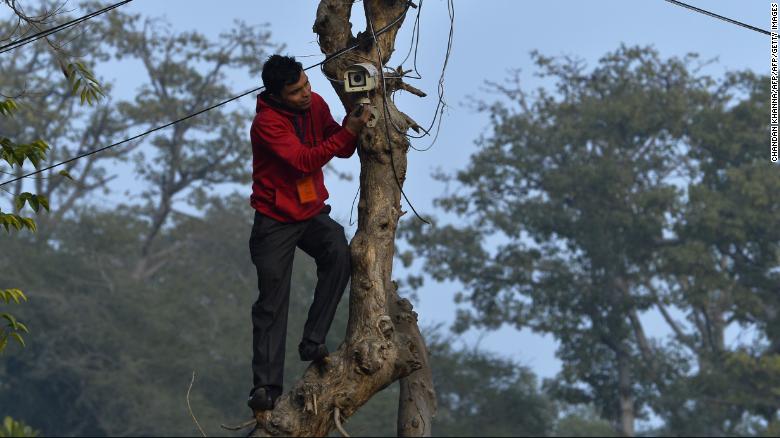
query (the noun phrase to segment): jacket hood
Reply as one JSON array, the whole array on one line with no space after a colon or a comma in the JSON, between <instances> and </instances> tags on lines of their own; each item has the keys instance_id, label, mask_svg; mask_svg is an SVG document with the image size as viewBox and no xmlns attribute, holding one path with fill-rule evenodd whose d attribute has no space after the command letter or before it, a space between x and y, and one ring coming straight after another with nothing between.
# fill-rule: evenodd
<instances>
[{"instance_id":1,"label":"jacket hood","mask_svg":"<svg viewBox=\"0 0 780 438\"><path fill-rule=\"evenodd\" d=\"M290 117L302 114L308 111L308 110L301 111L293 109L285 105L271 97L270 93L266 90L257 96L256 114L257 113L264 109L271 109L284 115Z\"/></svg>"}]
</instances>

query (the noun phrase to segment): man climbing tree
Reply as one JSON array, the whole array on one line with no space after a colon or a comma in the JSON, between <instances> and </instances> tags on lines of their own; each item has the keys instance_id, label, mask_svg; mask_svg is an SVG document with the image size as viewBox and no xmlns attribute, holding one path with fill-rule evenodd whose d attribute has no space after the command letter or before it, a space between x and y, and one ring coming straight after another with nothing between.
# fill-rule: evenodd
<instances>
[{"instance_id":1,"label":"man climbing tree","mask_svg":"<svg viewBox=\"0 0 780 438\"><path fill-rule=\"evenodd\" d=\"M258 98L257 113L251 128L253 155L253 191L250 204L256 211L249 244L252 261L257 268L259 297L252 309L254 359L253 363L254 385L247 404L255 411L272 409L274 402L282 393L287 317L293 261L296 245L316 260L318 279L299 349L300 358L304 361L321 361L328 355L325 340L339 302L350 276L350 255L343 228L329 216L330 206L325 204L328 194L324 184L322 167L335 156L348 159L355 152L357 136L368 121L369 111L346 117L343 127L335 123L323 98L312 91L308 78L301 65L294 58L272 55L265 64L262 73L265 90Z\"/></svg>"},{"instance_id":2,"label":"man climbing tree","mask_svg":"<svg viewBox=\"0 0 780 438\"><path fill-rule=\"evenodd\" d=\"M352 415L375 394L397 380L402 379L399 402L398 433L402 436L430 436L431 418L435 409L435 399L425 346L410 301L400 298L391 276L395 245L395 231L402 212L400 200L406 169L406 155L409 143L404 133L411 128L418 129L418 124L397 109L387 96L402 89L424 97L422 92L404 83L399 75L376 81L376 88L366 93L347 93L339 80L332 83L343 105L348 110L365 98L380 123L360 133L358 153L361 159L360 198L358 205L358 229L350 244L351 272L349 316L345 340L340 347L318 366L310 366L299 381L273 404L273 409L256 411L257 426L251 435L324 436L335 428L341 429L341 420ZM321 0L314 26L322 52L329 56L323 64L323 72L330 78L342 78L352 66L370 61L381 75L394 49L395 38L412 3L408 1L366 0L362 2L369 24L368 29L357 36L352 35L350 19L353 2L341 0ZM281 196L275 191L274 205L278 207L303 200L306 194L321 195L300 174L288 176L294 191ZM308 172L325 162L310 159L319 152L307 152L307 159L291 158L287 162L297 161L300 171ZM319 148L331 155L343 152L340 147L323 143ZM303 105L308 99L299 97L298 104ZM308 215L321 211L313 207ZM315 105L316 98L312 97L310 105ZM266 395L265 406L270 405Z\"/></svg>"}]
</instances>

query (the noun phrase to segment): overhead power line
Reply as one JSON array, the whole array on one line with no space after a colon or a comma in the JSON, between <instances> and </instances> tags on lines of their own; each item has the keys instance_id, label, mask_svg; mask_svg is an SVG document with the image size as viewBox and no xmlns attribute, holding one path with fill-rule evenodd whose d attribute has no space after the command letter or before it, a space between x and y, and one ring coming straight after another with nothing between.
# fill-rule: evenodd
<instances>
[{"instance_id":1,"label":"overhead power line","mask_svg":"<svg viewBox=\"0 0 780 438\"><path fill-rule=\"evenodd\" d=\"M90 19L124 5L134 0L125 0L115 4L104 8L86 15L51 28L23 38L0 47L0 54L13 50L22 46L36 41L63 30L69 29Z\"/></svg>"},{"instance_id":2,"label":"overhead power line","mask_svg":"<svg viewBox=\"0 0 780 438\"><path fill-rule=\"evenodd\" d=\"M730 18L719 15L709 11L675 0L664 0L670 3L679 6L725 21L766 35L771 36L771 32L741 22Z\"/></svg>"},{"instance_id":3,"label":"overhead power line","mask_svg":"<svg viewBox=\"0 0 780 438\"><path fill-rule=\"evenodd\" d=\"M0 187L13 183L22 179L36 175L75 161L121 145L187 120L241 98L252 93L259 91L266 87L262 86L245 92L203 109L163 125L148 130L110 145L93 150L69 159L0 183ZM305 71L314 68L330 61L360 46L360 41L352 46L344 48L327 56L324 60L320 62L305 68ZM376 35L382 34L388 30L402 19L409 9L409 4L404 11L394 20L376 32Z\"/></svg>"},{"instance_id":4,"label":"overhead power line","mask_svg":"<svg viewBox=\"0 0 780 438\"><path fill-rule=\"evenodd\" d=\"M69 159L4 182L0 186L1 187L19 180L42 173L55 168L101 152L137 139L197 116L257 91L265 87L259 87L236 96L204 109L163 125L154 128L107 146L93 150Z\"/></svg>"}]
</instances>

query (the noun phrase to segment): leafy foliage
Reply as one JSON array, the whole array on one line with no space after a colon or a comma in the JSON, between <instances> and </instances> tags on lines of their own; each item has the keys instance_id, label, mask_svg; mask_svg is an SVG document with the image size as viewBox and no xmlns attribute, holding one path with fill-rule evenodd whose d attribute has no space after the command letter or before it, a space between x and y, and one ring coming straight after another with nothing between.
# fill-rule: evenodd
<instances>
[{"instance_id":1,"label":"leafy foliage","mask_svg":"<svg viewBox=\"0 0 780 438\"><path fill-rule=\"evenodd\" d=\"M8 323L5 327L0 328L0 354L4 351L10 339L15 339L22 347L26 346L21 333L30 333L25 324L19 321L12 315L8 313L0 313L0 318L5 319ZM18 305L23 301L27 301L27 298L21 290L17 289L0 290L0 297L6 305L12 301Z\"/></svg>"},{"instance_id":2,"label":"leafy foliage","mask_svg":"<svg viewBox=\"0 0 780 438\"><path fill-rule=\"evenodd\" d=\"M76 61L66 65L60 64L62 70L70 85L72 94L80 96L80 102L83 106L86 103L90 105L96 104L105 94L98 81L88 67L81 61Z\"/></svg>"},{"instance_id":3,"label":"leafy foliage","mask_svg":"<svg viewBox=\"0 0 780 438\"><path fill-rule=\"evenodd\" d=\"M651 48L621 47L590 69L577 59L533 56L540 75L553 83L552 90L525 91L518 80L494 87L505 100L480 106L491 115L493 134L485 138L466 169L439 178L460 185L457 191L436 201L436 205L460 218L457 224L444 224L425 229L411 220L401 230L413 249L401 258L408 266L416 255L425 258L425 271L435 280L459 281L465 289L456 299L462 304L456 331L475 326L496 328L505 323L555 335L563 368L560 375L545 386L559 400L596 406L601 417L631 434L630 425L652 412L666 419L670 434L734 434L747 415L774 421L780 407L775 398L725 400L713 393L729 386L735 394L751 392L750 379L732 379L749 374L747 363L772 363L780 352L777 336L779 306L776 286L780 277L780 205L772 194L780 191L777 169L765 161L767 97L763 79L748 72L731 73L717 80L700 73L694 57L663 59ZM725 341L726 328L738 324L767 336L770 343L729 349ZM642 317L652 314L665 321L674 335L667 342L647 336ZM770 377L768 392L780 389ZM765 400L760 409L750 403ZM747 354L749 362L735 360ZM419 278L409 284L421 286Z\"/></svg>"},{"instance_id":4,"label":"leafy foliage","mask_svg":"<svg viewBox=\"0 0 780 438\"><path fill-rule=\"evenodd\" d=\"M164 269L145 281L134 280L126 270L138 256L147 223L124 208L109 210L85 209L55 235L59 246L27 248L20 238L9 239L7 251L0 255L0 262L9 263L9 253L18 253L17 270L0 272L1 282L14 282L30 277L29 287L36 299L25 307L25 317L36 321L37 342L0 365L0 380L6 385L0 393L0 405L11 406L9 413L20 418L35 418L40 429L66 435L170 435L198 433L182 402L193 368L199 375L189 396L196 416L209 434L217 434L221 423L240 424L250 415L244 403L251 385L251 305L257 294L256 275L246 248L253 214L242 195L208 198L202 219L178 214L173 227L165 230L160 239L187 242ZM554 413L527 369L475 349L459 350L433 332L428 334L433 368L441 406L435 427L438 433L453 433L469 424L506 435L514 433L544 434L553 425ZM316 266L302 251L296 255L289 312L285 382L288 388L303 372L306 365L297 358L297 349L316 279ZM386 436L395 434L399 387L391 384L344 424L351 434L363 436ZM327 340L330 348L337 348L346 330L348 311L345 296ZM528 414L507 416L499 413L509 410L516 403L521 403ZM496 375L485 383L480 376ZM79 313L78 323L72 322L73 313ZM121 386L122 397L115 396Z\"/></svg>"},{"instance_id":5,"label":"leafy foliage","mask_svg":"<svg viewBox=\"0 0 780 438\"><path fill-rule=\"evenodd\" d=\"M37 170L45 159L51 147L44 141L39 139L29 143L18 144L10 137L0 136L0 157L11 169L18 168L20 172L28 160ZM28 205L37 214L41 209L50 210L48 196L26 192L16 195L3 188L6 193L11 194L15 212L11 213L4 213L0 209L0 223L9 235L12 229L19 231L25 228L32 232L37 232L37 225L34 219L17 214ZM90 105L98 99L98 95L103 95L100 85L86 66L80 62L69 63L65 68L62 60L65 53L60 46L54 45L46 36L45 41L54 49L52 54L57 57L65 75L72 85L73 94L81 88L81 102L87 101ZM0 328L0 353L4 352L11 338L16 341L23 347L27 346L21 333L29 333L27 326L10 313L1 311L0 316L8 324ZM31 437L38 436L39 432L24 424L9 417L5 417L0 436L14 436ZM35 17L28 16L12 2L5 4L13 11L18 22L16 27L8 36L13 37L20 29L19 24L24 21L37 30L38 24L42 24L46 16L53 16L57 13ZM0 291L0 297L6 305L12 301L17 304L28 299L21 290L13 288ZM0 101L0 117L7 122L19 108L15 100L11 98ZM25 70L17 80L27 81L31 71ZM13 77L13 72L3 66L4 78ZM2 123L1 132L5 133L14 131L7 128L8 123ZM60 175L72 179L67 171L61 171ZM4 31L9 27L7 23L1 23L0 27ZM0 81L0 89L9 85L6 81ZM1 175L15 175L11 172L0 171ZM27 128L22 120L22 130ZM17 183L17 189L22 184Z\"/></svg>"},{"instance_id":6,"label":"leafy foliage","mask_svg":"<svg viewBox=\"0 0 780 438\"><path fill-rule=\"evenodd\" d=\"M0 437L23 437L21 438L30 437L28 438L38 437L40 433L22 422L14 420L10 417L5 417L3 421L2 428L0 428Z\"/></svg>"},{"instance_id":7,"label":"leafy foliage","mask_svg":"<svg viewBox=\"0 0 780 438\"><path fill-rule=\"evenodd\" d=\"M431 358L431 365L438 402L438 412L434 422L433 433L438 436L541 436L549 434L553 427L556 414L555 406L539 389L535 376L528 368L496 355L474 348L457 349L453 347L456 343L452 336L445 337L434 330L426 336Z\"/></svg>"},{"instance_id":8,"label":"leafy foliage","mask_svg":"<svg viewBox=\"0 0 780 438\"><path fill-rule=\"evenodd\" d=\"M12 167L17 166L21 168L28 159L36 168L46 156L46 152L49 147L45 142L39 140L29 144L19 145L14 144L11 140L5 137L0 137L0 145L2 149L2 158ZM25 342L22 334L30 333L28 327L9 312L0 312L0 319L5 320L6 325L0 327L0 353L4 352L10 340L15 340L20 346L25 347ZM22 216L16 213L3 213L0 208L0 223L9 235L12 229L19 231L26 228L34 233L37 229L34 219ZM41 207L49 209L48 200L44 197L39 197L33 194L26 192L14 197L16 211L22 210L27 202L37 214ZM13 288L11 289L0 289L0 299L7 305L12 301L17 304L28 299L21 290ZM12 99L8 99L0 103L0 116L9 118L18 107Z\"/></svg>"},{"instance_id":9,"label":"leafy foliage","mask_svg":"<svg viewBox=\"0 0 780 438\"><path fill-rule=\"evenodd\" d=\"M0 168L0 173L9 176L19 176L25 173L18 166L31 164L35 168L39 168L44 156L53 162L62 161L112 142L129 127L103 97L111 91L111 83L103 83L93 72L98 62L107 60L105 41L91 24L89 33L79 26L60 32L43 40L39 43L27 45L0 59L0 94L14 94L11 105L0 105L9 117L0 117L0 131L3 135ZM76 161L4 187L15 194L29 189L27 184L34 185L36 196L45 197L53 208L50 214L37 217L38 231L30 240L44 242L77 203L87 201L92 193L113 177L102 167L103 162L120 160L133 149L133 144L121 151L110 151ZM36 20L65 21L74 18L55 1L45 0L25 8ZM19 27L16 19L0 20L0 34L9 35L31 31L43 24L37 22ZM31 142L26 139L46 139L51 141L36 140Z\"/></svg>"},{"instance_id":10,"label":"leafy foliage","mask_svg":"<svg viewBox=\"0 0 780 438\"><path fill-rule=\"evenodd\" d=\"M17 109L17 105L13 99L6 99L1 101L0 102L0 115L5 116L10 116L13 111Z\"/></svg>"}]
</instances>

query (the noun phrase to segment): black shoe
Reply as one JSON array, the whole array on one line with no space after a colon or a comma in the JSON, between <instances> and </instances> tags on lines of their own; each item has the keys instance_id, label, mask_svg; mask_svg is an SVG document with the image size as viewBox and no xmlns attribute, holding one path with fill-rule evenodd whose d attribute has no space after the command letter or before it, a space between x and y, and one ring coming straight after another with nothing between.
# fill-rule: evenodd
<instances>
[{"instance_id":1,"label":"black shoe","mask_svg":"<svg viewBox=\"0 0 780 438\"><path fill-rule=\"evenodd\" d=\"M298 347L300 358L303 361L313 361L318 362L327 357L329 353L327 348L325 344L318 344L307 340L305 340L300 343Z\"/></svg>"},{"instance_id":2,"label":"black shoe","mask_svg":"<svg viewBox=\"0 0 780 438\"><path fill-rule=\"evenodd\" d=\"M267 387L260 387L253 390L246 404L254 411L272 410L274 406L274 399L271 393Z\"/></svg>"}]
</instances>

